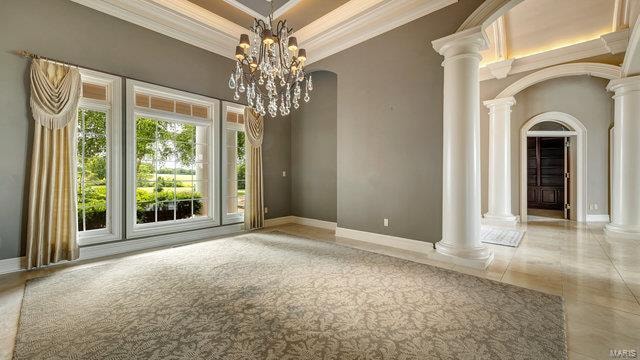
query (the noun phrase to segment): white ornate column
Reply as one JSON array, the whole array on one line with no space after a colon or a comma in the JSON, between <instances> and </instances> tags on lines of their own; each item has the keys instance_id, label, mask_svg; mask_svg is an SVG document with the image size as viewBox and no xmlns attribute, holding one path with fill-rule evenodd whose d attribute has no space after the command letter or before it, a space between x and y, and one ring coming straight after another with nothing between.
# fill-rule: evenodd
<instances>
[{"instance_id":1,"label":"white ornate column","mask_svg":"<svg viewBox=\"0 0 640 360\"><path fill-rule=\"evenodd\" d=\"M481 28L476 27L433 41L433 48L444 56L443 155L443 238L436 246L436 256L439 260L470 267L481 268L487 267L493 259L493 253L480 242L481 198L480 152L479 91L479 63L481 59L480 50L484 49L488 43Z\"/></svg>"},{"instance_id":2,"label":"white ornate column","mask_svg":"<svg viewBox=\"0 0 640 360\"><path fill-rule=\"evenodd\" d=\"M604 228L607 235L614 236L631 237L640 239L640 76L612 80L608 86L608 90L615 92L614 132L613 147L612 182L611 207L611 222Z\"/></svg>"},{"instance_id":3,"label":"white ornate column","mask_svg":"<svg viewBox=\"0 0 640 360\"><path fill-rule=\"evenodd\" d=\"M508 224L515 224L518 218L512 214L511 201L511 142L510 121L511 107L516 103L515 98L509 97L486 101L485 100L484 105L489 108L489 146L488 201L488 212L483 216L490 222Z\"/></svg>"}]
</instances>

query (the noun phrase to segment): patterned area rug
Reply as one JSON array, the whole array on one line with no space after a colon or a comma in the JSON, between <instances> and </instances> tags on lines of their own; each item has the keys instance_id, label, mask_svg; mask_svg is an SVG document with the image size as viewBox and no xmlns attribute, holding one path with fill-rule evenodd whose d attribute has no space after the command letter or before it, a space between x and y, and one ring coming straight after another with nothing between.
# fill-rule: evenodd
<instances>
[{"instance_id":1,"label":"patterned area rug","mask_svg":"<svg viewBox=\"0 0 640 360\"><path fill-rule=\"evenodd\" d=\"M483 226L481 230L481 242L487 243L508 246L513 247L517 247L524 235L525 231L521 230L517 230L494 227Z\"/></svg>"},{"instance_id":2,"label":"patterned area rug","mask_svg":"<svg viewBox=\"0 0 640 360\"><path fill-rule=\"evenodd\" d=\"M278 233L255 233L165 250L94 267L59 273L27 282L17 337L14 359L395 359L566 359L562 298L434 267L324 242L309 240Z\"/></svg>"}]
</instances>

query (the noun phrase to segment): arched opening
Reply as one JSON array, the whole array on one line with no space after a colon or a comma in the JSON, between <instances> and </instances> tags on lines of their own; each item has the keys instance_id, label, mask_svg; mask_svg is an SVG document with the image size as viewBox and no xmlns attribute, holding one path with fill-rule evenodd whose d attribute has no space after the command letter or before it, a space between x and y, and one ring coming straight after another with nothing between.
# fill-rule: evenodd
<instances>
[{"instance_id":1,"label":"arched opening","mask_svg":"<svg viewBox=\"0 0 640 360\"><path fill-rule=\"evenodd\" d=\"M537 208L546 209L555 209L555 204L562 200L563 207L562 211L565 218L582 222L586 221L586 142L587 129L578 119L566 113L558 112L547 112L536 116L523 125L521 129L520 164L520 213L522 222L528 222L529 209L534 202ZM541 144L545 140L550 146L545 157L541 153ZM535 139L535 155L531 151L532 139ZM557 171L561 171L562 180L557 178ZM561 165L557 159L562 159ZM562 181L561 187L558 181Z\"/></svg>"}]
</instances>

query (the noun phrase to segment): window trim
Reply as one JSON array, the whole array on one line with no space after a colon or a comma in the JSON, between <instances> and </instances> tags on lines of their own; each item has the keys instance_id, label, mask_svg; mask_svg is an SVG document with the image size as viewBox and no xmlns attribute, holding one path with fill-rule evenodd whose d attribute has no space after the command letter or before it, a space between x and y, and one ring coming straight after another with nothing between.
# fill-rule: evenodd
<instances>
[{"instance_id":1,"label":"window trim","mask_svg":"<svg viewBox=\"0 0 640 360\"><path fill-rule=\"evenodd\" d=\"M220 159L218 147L219 129L219 115L220 101L212 98L134 80L127 79L126 84L127 108L126 139L126 208L127 212L126 221L126 230L127 238L135 238L220 226L220 207L218 203L220 199ZM136 197L136 173L135 169L136 157L136 118L140 115L144 115L162 120L178 122L185 122L209 127L208 135L209 177L209 217L198 219L188 219L174 220L170 222L157 222L145 224L137 224ZM203 118L148 108L136 106L135 101L136 90L151 95L167 97L174 100L179 100L207 107L209 111L208 118Z\"/></svg>"},{"instance_id":2,"label":"window trim","mask_svg":"<svg viewBox=\"0 0 640 360\"><path fill-rule=\"evenodd\" d=\"M222 190L222 216L224 225L235 224L244 222L244 213L236 213L228 214L226 207L226 200L229 195L226 186L228 175L226 163L227 155L227 142L226 138L227 122L226 120L227 116L228 108L231 108L240 112L244 113L245 106L240 104L224 101L222 104L223 107L222 116L221 136L222 140L222 158L224 163L222 166L222 180L221 184ZM247 151L245 151L245 156L249 155ZM245 190L247 184L245 179ZM246 205L246 194L245 196L245 207ZM246 148L246 140L245 141L245 150Z\"/></svg>"},{"instance_id":3,"label":"window trim","mask_svg":"<svg viewBox=\"0 0 640 360\"><path fill-rule=\"evenodd\" d=\"M107 201L106 228L92 230L78 231L78 242L80 246L96 244L122 239L122 216L123 212L122 201L122 140L122 81L120 77L91 70L80 68L81 81L103 86L107 88L105 101L81 98L78 107L90 110L105 111L107 115L107 124L106 128L107 134Z\"/></svg>"}]
</instances>

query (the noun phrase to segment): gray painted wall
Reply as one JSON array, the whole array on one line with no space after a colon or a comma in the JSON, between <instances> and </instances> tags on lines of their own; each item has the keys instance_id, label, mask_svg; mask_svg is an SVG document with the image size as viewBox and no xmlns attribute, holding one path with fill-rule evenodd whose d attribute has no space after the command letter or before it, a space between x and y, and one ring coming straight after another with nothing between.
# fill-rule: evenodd
<instances>
[{"instance_id":1,"label":"gray painted wall","mask_svg":"<svg viewBox=\"0 0 640 360\"><path fill-rule=\"evenodd\" d=\"M443 80L442 57L433 50L430 41L451 34L483 0L464 0L310 65L314 69L333 71L338 77L337 164L337 226L431 242L439 241L441 237L442 207L442 99ZM389 227L383 227L383 218L389 218Z\"/></svg>"},{"instance_id":2,"label":"gray painted wall","mask_svg":"<svg viewBox=\"0 0 640 360\"><path fill-rule=\"evenodd\" d=\"M291 208L292 215L335 222L337 217L337 74L325 71L318 71L313 73L314 89L312 99L308 104L303 102L301 108L292 113L291 134L291 165L292 169Z\"/></svg>"},{"instance_id":3,"label":"gray painted wall","mask_svg":"<svg viewBox=\"0 0 640 360\"><path fill-rule=\"evenodd\" d=\"M519 214L520 186L520 131L523 125L534 116L549 111L560 111L572 115L582 122L587 129L587 204L598 204L598 210L588 210L587 214L608 214L609 179L609 129L613 122L613 104L612 94L606 91L607 80L595 77L583 76L574 76L549 80L527 88L515 96L517 104L512 108L511 121L512 177L512 209L514 214ZM483 213L487 212L488 200L488 124L489 120L488 109L482 105L481 109L482 165L482 205ZM497 94L509 85L527 74L518 74L502 80L489 80L481 83L481 101L495 98Z\"/></svg>"},{"instance_id":4,"label":"gray painted wall","mask_svg":"<svg viewBox=\"0 0 640 360\"><path fill-rule=\"evenodd\" d=\"M230 101L233 94L226 86L229 71L234 67L231 60L90 9L67 0L2 0L0 4L0 107L2 111L0 118L0 205L0 260L23 255L24 202L31 151L32 120L29 114L28 97L28 61L11 53L16 50L25 49L42 55L75 63L90 68ZM290 170L290 118L280 119L267 119L264 156L265 182L265 201L271 210L268 216L281 216L290 214L290 182L280 175L282 170Z\"/></svg>"}]
</instances>

